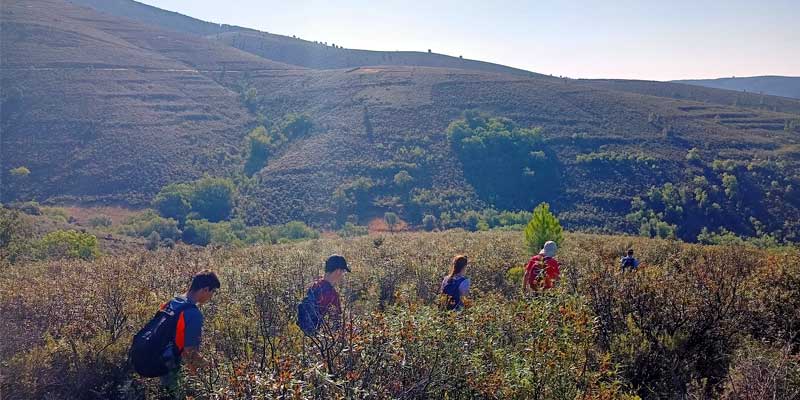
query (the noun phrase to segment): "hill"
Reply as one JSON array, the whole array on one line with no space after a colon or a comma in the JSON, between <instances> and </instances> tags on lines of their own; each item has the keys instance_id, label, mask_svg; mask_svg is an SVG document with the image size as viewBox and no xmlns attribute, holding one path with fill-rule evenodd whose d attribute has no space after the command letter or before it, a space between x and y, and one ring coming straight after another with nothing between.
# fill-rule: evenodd
<instances>
[{"instance_id":1,"label":"hill","mask_svg":"<svg viewBox=\"0 0 800 400\"><path fill-rule=\"evenodd\" d=\"M688 100L718 105L759 110L766 110L787 113L800 114L800 101L792 98L782 97L766 93L736 91L695 85L681 82L666 82L635 80L609 79L583 79L578 82L599 88L634 93L680 100Z\"/></svg>"},{"instance_id":2,"label":"hill","mask_svg":"<svg viewBox=\"0 0 800 400\"><path fill-rule=\"evenodd\" d=\"M231 177L239 184L236 214L253 224L300 220L335 229L352 213L362 224L391 210L412 225L419 225L424 214L434 215L446 228L474 218L463 213L487 208L527 210L542 201L549 201L568 228L665 234L694 240L704 226L750 236L772 234L781 239L796 240L800 218L798 115L790 113L800 102L781 98L778 111L663 96L675 87L697 88L689 85L649 83L639 94L637 85L581 81L474 69L409 66L375 66L334 69L309 69L256 56L220 42L108 15L59 0L4 3L2 18L4 37L2 75L3 95L2 202L18 200L105 202L144 205L166 184L191 180L206 174ZM262 125L271 145L265 164L245 175L252 130ZM468 111L473 114L457 136L448 128ZM697 92L729 97L735 92L698 88ZM27 177L10 171L21 165L31 170Z\"/></svg>"},{"instance_id":3,"label":"hill","mask_svg":"<svg viewBox=\"0 0 800 400\"><path fill-rule=\"evenodd\" d=\"M409 51L376 51L349 49L321 43L234 26L211 23L129 0L69 0L73 3L93 8L106 14L132 19L139 22L166 29L192 34L211 37L229 45L269 59L299 66L317 69L332 69L376 65L405 65L470 69L479 71L508 73L524 76L544 76L527 71L492 63L432 53Z\"/></svg>"},{"instance_id":4,"label":"hill","mask_svg":"<svg viewBox=\"0 0 800 400\"><path fill-rule=\"evenodd\" d=\"M682 83L707 87L772 95L800 99L800 77L776 76L757 76L753 77L738 77L711 79L683 80L672 81L678 83Z\"/></svg>"}]
</instances>

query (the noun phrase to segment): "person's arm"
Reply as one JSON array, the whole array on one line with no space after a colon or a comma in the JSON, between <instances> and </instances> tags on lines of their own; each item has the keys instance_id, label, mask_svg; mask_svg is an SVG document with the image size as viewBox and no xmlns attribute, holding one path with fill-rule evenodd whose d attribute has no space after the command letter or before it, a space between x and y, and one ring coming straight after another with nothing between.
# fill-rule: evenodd
<instances>
[{"instance_id":1,"label":"person's arm","mask_svg":"<svg viewBox=\"0 0 800 400\"><path fill-rule=\"evenodd\" d=\"M529 284L528 286L529 281L530 269L526 266L524 275L523 280L523 292L526 293L527 293L529 289Z\"/></svg>"}]
</instances>

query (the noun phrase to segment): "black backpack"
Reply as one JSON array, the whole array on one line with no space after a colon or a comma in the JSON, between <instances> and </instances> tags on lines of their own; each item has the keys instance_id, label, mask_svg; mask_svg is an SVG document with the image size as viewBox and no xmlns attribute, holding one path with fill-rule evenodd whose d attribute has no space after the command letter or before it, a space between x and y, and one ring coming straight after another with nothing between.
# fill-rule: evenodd
<instances>
[{"instance_id":1,"label":"black backpack","mask_svg":"<svg viewBox=\"0 0 800 400\"><path fill-rule=\"evenodd\" d=\"M129 360L137 373L144 377L158 377L167 374L170 369L177 368L180 361L180 355L175 345L176 329L180 314L185 310L196 306L188 302L172 310L170 303L157 312L153 318L134 336L129 352Z\"/></svg>"},{"instance_id":2,"label":"black backpack","mask_svg":"<svg viewBox=\"0 0 800 400\"><path fill-rule=\"evenodd\" d=\"M322 322L322 317L319 308L316 291L312 288L309 288L305 298L297 305L297 323L300 328L306 335L311 337L315 336Z\"/></svg>"},{"instance_id":3,"label":"black backpack","mask_svg":"<svg viewBox=\"0 0 800 400\"><path fill-rule=\"evenodd\" d=\"M460 309L463 305L461 297L460 285L467 277L460 276L455 278L449 279L442 289L442 294L446 296L445 309L449 311L450 310L456 310Z\"/></svg>"},{"instance_id":4,"label":"black backpack","mask_svg":"<svg viewBox=\"0 0 800 400\"><path fill-rule=\"evenodd\" d=\"M622 264L622 269L626 269L626 268L630 269L634 269L635 267L635 258L630 256L625 256L627 257L623 257Z\"/></svg>"}]
</instances>

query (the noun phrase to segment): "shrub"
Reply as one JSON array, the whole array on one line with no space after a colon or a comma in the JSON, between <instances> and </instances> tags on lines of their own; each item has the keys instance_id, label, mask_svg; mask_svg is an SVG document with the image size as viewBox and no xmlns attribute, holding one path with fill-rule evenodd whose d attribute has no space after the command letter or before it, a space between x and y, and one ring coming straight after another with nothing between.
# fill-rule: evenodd
<instances>
[{"instance_id":1,"label":"shrub","mask_svg":"<svg viewBox=\"0 0 800 400\"><path fill-rule=\"evenodd\" d=\"M188 219L185 224L182 236L183 241L187 243L201 246L205 246L211 243L213 237L212 232L212 225L206 220L202 220Z\"/></svg>"},{"instance_id":2,"label":"shrub","mask_svg":"<svg viewBox=\"0 0 800 400\"><path fill-rule=\"evenodd\" d=\"M157 231L153 231L147 238L146 248L151 251L157 250L159 247L161 242L161 238L158 232Z\"/></svg>"},{"instance_id":3,"label":"shrub","mask_svg":"<svg viewBox=\"0 0 800 400\"><path fill-rule=\"evenodd\" d=\"M5 260L10 263L14 263L30 257L33 252L33 227L31 223L27 221L20 211L0 207L0 267Z\"/></svg>"},{"instance_id":4,"label":"shrub","mask_svg":"<svg viewBox=\"0 0 800 400\"><path fill-rule=\"evenodd\" d=\"M546 241L553 241L560 245L563 241L563 230L558 220L550 211L548 203L542 203L535 208L524 232L525 236L525 241L527 245L528 249L531 253L539 253Z\"/></svg>"},{"instance_id":5,"label":"shrub","mask_svg":"<svg viewBox=\"0 0 800 400\"><path fill-rule=\"evenodd\" d=\"M686 156L686 160L690 162L697 162L701 161L700 154L699 156L699 151L697 148L693 148L688 151Z\"/></svg>"},{"instance_id":6,"label":"shrub","mask_svg":"<svg viewBox=\"0 0 800 400\"><path fill-rule=\"evenodd\" d=\"M46 216L50 219L58 222L65 223L70 222L70 217L68 213L63 208L53 207L42 207L41 210L42 214Z\"/></svg>"},{"instance_id":7,"label":"shrub","mask_svg":"<svg viewBox=\"0 0 800 400\"><path fill-rule=\"evenodd\" d=\"M422 224L424 229L429 232L434 230L436 227L437 221L435 216L428 214L427 214L423 217L422 222Z\"/></svg>"},{"instance_id":8,"label":"shrub","mask_svg":"<svg viewBox=\"0 0 800 400\"><path fill-rule=\"evenodd\" d=\"M120 226L120 232L131 236L148 237L154 232L158 232L159 236L163 239L169 238L174 240L180 238L181 232L178 227L178 223L175 219L161 217L151 210L148 210L140 214L130 217L125 223Z\"/></svg>"},{"instance_id":9,"label":"shrub","mask_svg":"<svg viewBox=\"0 0 800 400\"><path fill-rule=\"evenodd\" d=\"M341 237L350 238L360 236L368 235L368 227L356 225L350 222L346 222L342 229L338 232Z\"/></svg>"},{"instance_id":10,"label":"shrub","mask_svg":"<svg viewBox=\"0 0 800 400\"><path fill-rule=\"evenodd\" d=\"M19 167L8 170L13 177L26 177L31 173L29 169L27 167L21 166Z\"/></svg>"},{"instance_id":11,"label":"shrub","mask_svg":"<svg viewBox=\"0 0 800 400\"><path fill-rule=\"evenodd\" d=\"M259 126L251 131L247 137L247 158L244 169L246 175L251 176L262 169L267 163L272 143L271 144L271 139L266 130L263 126Z\"/></svg>"},{"instance_id":12,"label":"shrub","mask_svg":"<svg viewBox=\"0 0 800 400\"><path fill-rule=\"evenodd\" d=\"M276 228L276 235L279 241L290 241L319 238L320 233L307 225L303 222L299 221L292 221Z\"/></svg>"},{"instance_id":13,"label":"shrub","mask_svg":"<svg viewBox=\"0 0 800 400\"><path fill-rule=\"evenodd\" d=\"M191 202L194 190L191 184L179 183L165 186L156 196L152 202L153 209L154 207L162 217L171 218L182 224L191 210Z\"/></svg>"},{"instance_id":14,"label":"shrub","mask_svg":"<svg viewBox=\"0 0 800 400\"><path fill-rule=\"evenodd\" d=\"M103 228L112 226L113 222L111 218L105 215L98 215L91 217L88 221L89 226L96 228Z\"/></svg>"},{"instance_id":15,"label":"shrub","mask_svg":"<svg viewBox=\"0 0 800 400\"><path fill-rule=\"evenodd\" d=\"M313 125L309 116L305 114L287 114L278 125L278 131L290 141L306 136L311 132Z\"/></svg>"},{"instance_id":16,"label":"shrub","mask_svg":"<svg viewBox=\"0 0 800 400\"><path fill-rule=\"evenodd\" d=\"M395 174L393 180L395 185L401 188L405 188L406 187L413 182L413 178L406 170L402 170Z\"/></svg>"},{"instance_id":17,"label":"shrub","mask_svg":"<svg viewBox=\"0 0 800 400\"><path fill-rule=\"evenodd\" d=\"M191 199L191 207L192 211L198 213L201 218L206 219L211 222L215 222L228 219L232 211L234 205L235 189L233 182L229 179L205 177L195 183Z\"/></svg>"},{"instance_id":18,"label":"shrub","mask_svg":"<svg viewBox=\"0 0 800 400\"><path fill-rule=\"evenodd\" d=\"M389 228L390 232L393 232L395 227L399 222L399 218L396 213L392 212L386 212L384 215L384 220Z\"/></svg>"},{"instance_id":19,"label":"shrub","mask_svg":"<svg viewBox=\"0 0 800 400\"><path fill-rule=\"evenodd\" d=\"M97 239L94 235L74 230L58 230L46 234L37 244L41 258L51 258L55 259L64 258L78 258L86 260L90 260L98 257L100 253Z\"/></svg>"}]
</instances>

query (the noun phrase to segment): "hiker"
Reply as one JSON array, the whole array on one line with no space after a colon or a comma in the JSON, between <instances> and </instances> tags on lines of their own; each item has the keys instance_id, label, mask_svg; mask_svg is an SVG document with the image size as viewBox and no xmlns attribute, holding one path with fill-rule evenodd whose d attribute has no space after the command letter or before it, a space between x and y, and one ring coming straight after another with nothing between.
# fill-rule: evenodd
<instances>
[{"instance_id":1,"label":"hiker","mask_svg":"<svg viewBox=\"0 0 800 400\"><path fill-rule=\"evenodd\" d=\"M560 265L555 258L557 247L556 243L552 241L547 241L540 252L532 257L526 266L523 281L523 288L526 293L540 289L551 289L560 276Z\"/></svg>"},{"instance_id":2,"label":"hiker","mask_svg":"<svg viewBox=\"0 0 800 400\"><path fill-rule=\"evenodd\" d=\"M449 274L444 277L441 286L441 293L444 298L443 306L447 310L459 311L464 308L464 303L463 299L468 295L470 286L470 279L465 276L464 272L468 263L468 258L463 255L458 255L453 258Z\"/></svg>"},{"instance_id":3,"label":"hiker","mask_svg":"<svg viewBox=\"0 0 800 400\"><path fill-rule=\"evenodd\" d=\"M621 269L624 273L627 269L628 270L634 271L638 269L639 265L639 261L634 257L634 249L627 249L627 255L621 258Z\"/></svg>"},{"instance_id":4,"label":"hiker","mask_svg":"<svg viewBox=\"0 0 800 400\"><path fill-rule=\"evenodd\" d=\"M145 377L160 377L162 389L166 397L175 398L180 397L181 365L184 361L191 373L207 364L199 352L201 341L203 322L203 316L198 307L211 299L220 287L220 282L215 272L208 270L202 270L194 275L187 291L184 295L177 296L168 302L163 304L152 320L140 330L134 338L130 353L130 358L136 372Z\"/></svg>"},{"instance_id":5,"label":"hiker","mask_svg":"<svg viewBox=\"0 0 800 400\"><path fill-rule=\"evenodd\" d=\"M344 257L334 253L326 259L325 266L325 273L308 289L305 297L298 306L298 325L305 334L311 337L315 336L320 327L328 323L331 329L337 330L340 324L341 314L340 298L335 288L342 280L345 274L351 271Z\"/></svg>"}]
</instances>

